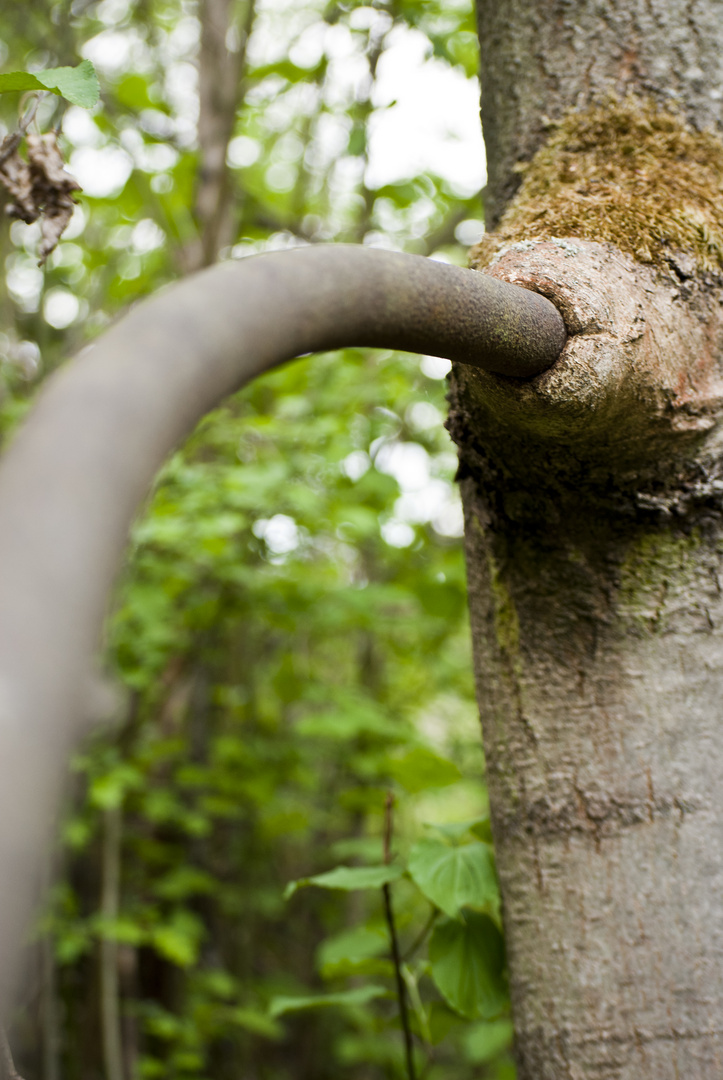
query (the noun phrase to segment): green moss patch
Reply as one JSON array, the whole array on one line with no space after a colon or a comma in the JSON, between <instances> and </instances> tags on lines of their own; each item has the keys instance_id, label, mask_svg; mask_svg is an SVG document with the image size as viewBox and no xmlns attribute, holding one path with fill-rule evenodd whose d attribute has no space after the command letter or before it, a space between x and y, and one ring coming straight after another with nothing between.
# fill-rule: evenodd
<instances>
[{"instance_id":1,"label":"green moss patch","mask_svg":"<svg viewBox=\"0 0 723 1080\"><path fill-rule=\"evenodd\" d=\"M631 619L653 626L664 626L666 613L677 609L688 595L695 595L694 584L698 563L693 556L701 543L699 534L695 531L689 535L677 534L667 529L658 532L643 534L632 544L620 569L620 586L619 593L621 610Z\"/></svg>"},{"instance_id":2,"label":"green moss patch","mask_svg":"<svg viewBox=\"0 0 723 1080\"><path fill-rule=\"evenodd\" d=\"M639 261L665 267L682 255L693 259L698 268L715 272L723 271L723 144L715 134L691 130L679 115L662 110L650 101L629 97L623 100L611 100L583 112L567 114L532 161L521 168L525 179L494 233L487 236L472 250L472 266L487 266L499 249L518 241L567 237L610 242Z\"/></svg>"},{"instance_id":3,"label":"green moss patch","mask_svg":"<svg viewBox=\"0 0 723 1080\"><path fill-rule=\"evenodd\" d=\"M511 658L515 658L519 651L519 622L517 613L514 603L504 582L501 577L499 568L493 556L489 551L487 558L490 577L490 584L494 603L495 621L495 631L498 644L501 650Z\"/></svg>"}]
</instances>

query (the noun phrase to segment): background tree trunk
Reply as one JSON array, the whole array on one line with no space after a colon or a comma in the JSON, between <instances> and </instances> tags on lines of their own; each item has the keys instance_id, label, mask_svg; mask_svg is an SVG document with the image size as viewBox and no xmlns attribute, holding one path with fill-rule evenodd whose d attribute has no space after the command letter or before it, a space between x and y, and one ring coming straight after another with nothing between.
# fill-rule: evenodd
<instances>
[{"instance_id":1,"label":"background tree trunk","mask_svg":"<svg viewBox=\"0 0 723 1080\"><path fill-rule=\"evenodd\" d=\"M459 444L476 669L509 956L520 1079L695 1080L723 1075L723 786L723 739L720 732L723 668L719 454L720 377L719 276L693 268L688 276L645 266L600 245L556 242L501 257L493 272L557 297L573 336L563 356L604 351L614 368L635 340L655 341L660 364L679 363L679 383L638 385L634 360L602 403L595 373L573 364L525 383L455 371L450 425ZM529 160L566 109L584 110L607 95L641 94L680 110L692 128L720 130L723 93L723 5L717 0L612 0L575 3L516 0L504 5L478 0L482 64L482 113L488 156L488 221L494 227L521 182L517 162ZM691 372L707 356L707 407L700 403L701 380ZM699 397L682 429L683 386ZM675 328L690 317L691 335L674 343ZM587 300L598 313L583 327ZM662 417L679 411L664 434Z\"/></svg>"}]
</instances>

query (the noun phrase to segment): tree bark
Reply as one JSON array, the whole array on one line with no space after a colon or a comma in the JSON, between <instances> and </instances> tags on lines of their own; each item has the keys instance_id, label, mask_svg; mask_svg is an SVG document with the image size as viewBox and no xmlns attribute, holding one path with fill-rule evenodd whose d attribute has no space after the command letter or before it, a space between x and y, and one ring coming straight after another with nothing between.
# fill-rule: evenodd
<instances>
[{"instance_id":1,"label":"tree bark","mask_svg":"<svg viewBox=\"0 0 723 1080\"><path fill-rule=\"evenodd\" d=\"M701 1080L723 1075L723 785L723 739L719 723L723 683L723 631L720 419L723 406L721 277L692 252L640 262L623 236L620 248L566 231L564 219L540 231L529 216L532 239L485 256L487 273L541 292L558 303L570 334L563 355L548 373L524 381L456 368L452 379L450 428L459 445L476 673L506 931L520 1080ZM583 111L610 96L643 95L666 107L673 101L692 130L720 129L723 92L723 5L717 0L513 1L505 5L479 0L484 128L489 165L488 220L496 226L520 184L519 162L529 161L568 109ZM593 195L572 186L570 196L583 203ZM574 169L576 147L570 145L565 166Z\"/></svg>"}]
</instances>

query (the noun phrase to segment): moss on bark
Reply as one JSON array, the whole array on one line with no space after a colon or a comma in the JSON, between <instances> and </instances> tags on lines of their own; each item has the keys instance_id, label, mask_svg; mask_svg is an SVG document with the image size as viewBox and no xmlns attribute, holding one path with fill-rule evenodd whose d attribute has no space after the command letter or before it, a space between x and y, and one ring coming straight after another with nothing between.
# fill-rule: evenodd
<instances>
[{"instance_id":1,"label":"moss on bark","mask_svg":"<svg viewBox=\"0 0 723 1080\"><path fill-rule=\"evenodd\" d=\"M572 237L613 244L639 261L689 277L698 269L718 273L723 269L723 142L711 132L692 130L679 115L662 109L650 100L629 96L621 100L612 99L579 113L568 113L559 124L551 125L551 136L531 161L518 167L525 179L494 233L485 236L472 252L471 264L478 269L490 264L498 253L514 244L556 237Z\"/></svg>"}]
</instances>

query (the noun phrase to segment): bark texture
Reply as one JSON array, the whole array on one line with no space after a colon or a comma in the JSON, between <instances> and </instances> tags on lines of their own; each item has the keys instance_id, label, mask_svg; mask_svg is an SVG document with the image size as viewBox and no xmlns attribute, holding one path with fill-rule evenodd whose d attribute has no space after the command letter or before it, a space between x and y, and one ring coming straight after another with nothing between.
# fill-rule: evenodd
<instances>
[{"instance_id":1,"label":"bark texture","mask_svg":"<svg viewBox=\"0 0 723 1080\"><path fill-rule=\"evenodd\" d=\"M704 1080L723 1075L723 879L723 651L721 423L723 412L723 329L720 277L690 259L643 263L612 245L570 235L563 218L530 241L515 242L488 256L486 272L542 293L558 304L567 325L569 341L553 369L527 381L456 368L452 381L450 427L459 445L476 669L508 947L520 1080ZM489 165L489 216L495 224L520 182L514 164L532 158L550 131L547 119L631 92L678 105L690 125L720 129L723 76L723 4L714 0L614 0L578 2L515 0L505 6L479 0L484 123Z\"/></svg>"}]
</instances>

